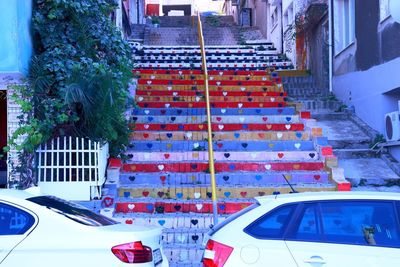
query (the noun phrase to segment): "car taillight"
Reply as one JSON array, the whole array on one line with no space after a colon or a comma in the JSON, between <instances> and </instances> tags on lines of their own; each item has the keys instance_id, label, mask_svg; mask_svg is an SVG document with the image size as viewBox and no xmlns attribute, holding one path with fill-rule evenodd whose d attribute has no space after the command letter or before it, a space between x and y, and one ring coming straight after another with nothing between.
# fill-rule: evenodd
<instances>
[{"instance_id":1,"label":"car taillight","mask_svg":"<svg viewBox=\"0 0 400 267\"><path fill-rule=\"evenodd\" d=\"M207 243L204 254L203 259L203 266L206 267L223 267L233 250L233 248L229 246L223 244L210 239Z\"/></svg>"},{"instance_id":2,"label":"car taillight","mask_svg":"<svg viewBox=\"0 0 400 267\"><path fill-rule=\"evenodd\" d=\"M111 250L114 255L123 262L128 263L141 263L152 262L153 260L152 251L150 247L144 246L143 246L142 242L138 241L139 242L135 242L114 246Z\"/></svg>"}]
</instances>

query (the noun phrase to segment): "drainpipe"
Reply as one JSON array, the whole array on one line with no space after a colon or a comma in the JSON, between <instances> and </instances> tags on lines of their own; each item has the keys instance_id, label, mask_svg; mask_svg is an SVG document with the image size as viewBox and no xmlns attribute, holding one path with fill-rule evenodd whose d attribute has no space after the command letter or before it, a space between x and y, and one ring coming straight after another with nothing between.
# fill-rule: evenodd
<instances>
[{"instance_id":1,"label":"drainpipe","mask_svg":"<svg viewBox=\"0 0 400 267\"><path fill-rule=\"evenodd\" d=\"M333 76L333 32L332 28L333 24L333 13L332 0L328 0L328 13L329 31L329 92L332 92L333 90L332 82Z\"/></svg>"}]
</instances>

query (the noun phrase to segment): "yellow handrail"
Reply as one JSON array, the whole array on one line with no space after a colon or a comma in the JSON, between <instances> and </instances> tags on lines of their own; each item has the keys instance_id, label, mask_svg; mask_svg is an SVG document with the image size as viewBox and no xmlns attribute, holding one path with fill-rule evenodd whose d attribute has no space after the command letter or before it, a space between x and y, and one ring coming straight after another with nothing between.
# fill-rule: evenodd
<instances>
[{"instance_id":1,"label":"yellow handrail","mask_svg":"<svg viewBox=\"0 0 400 267\"><path fill-rule=\"evenodd\" d=\"M204 44L204 37L203 35L200 15L198 12L197 16L198 20L198 30L199 40L202 58L202 66L204 74L205 91L206 103L207 121L208 131L208 147L209 167L211 182L212 195L213 207L213 222L215 226L218 222L218 217L217 196L216 183L214 163L214 156L212 135L211 118L210 100L209 93L208 73L207 66L205 49Z\"/></svg>"}]
</instances>

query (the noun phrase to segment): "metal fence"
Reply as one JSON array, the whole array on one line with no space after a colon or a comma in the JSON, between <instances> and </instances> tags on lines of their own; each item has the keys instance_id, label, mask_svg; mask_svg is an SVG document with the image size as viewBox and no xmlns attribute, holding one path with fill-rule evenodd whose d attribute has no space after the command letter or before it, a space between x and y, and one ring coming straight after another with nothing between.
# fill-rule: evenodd
<instances>
[{"instance_id":1,"label":"metal fence","mask_svg":"<svg viewBox=\"0 0 400 267\"><path fill-rule=\"evenodd\" d=\"M41 192L58 196L71 200L89 200L101 196L101 187L105 181L105 176L108 154L108 144L101 145L101 143L92 141L86 138L68 137L62 137L51 140L47 143L41 145L37 151L38 169L38 182Z\"/></svg>"}]
</instances>

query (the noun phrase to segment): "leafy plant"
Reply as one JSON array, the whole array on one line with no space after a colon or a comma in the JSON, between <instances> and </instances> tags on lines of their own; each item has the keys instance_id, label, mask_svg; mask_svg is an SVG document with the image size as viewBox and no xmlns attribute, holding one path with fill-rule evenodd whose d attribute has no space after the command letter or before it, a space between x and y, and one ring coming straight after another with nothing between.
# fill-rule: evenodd
<instances>
[{"instance_id":1,"label":"leafy plant","mask_svg":"<svg viewBox=\"0 0 400 267\"><path fill-rule=\"evenodd\" d=\"M154 16L151 18L152 24L160 24L160 18L158 16Z\"/></svg>"},{"instance_id":2,"label":"leafy plant","mask_svg":"<svg viewBox=\"0 0 400 267\"><path fill-rule=\"evenodd\" d=\"M110 155L117 156L128 142L129 131L128 126L124 113L128 106L128 87L132 76L131 72L133 65L131 50L127 42L122 39L121 33L112 23L110 15L116 6L114 0L35 0L33 4L32 29L33 33L34 56L31 61L27 83L22 86L14 86L14 100L21 105L23 114L20 119L20 124L18 129L12 136L7 150L14 148L18 151L20 162L26 164L23 160L32 155L38 145L58 136L69 135L88 138L97 141L110 143ZM33 173L33 159L28 162L21 173ZM20 177L27 180L22 186L26 187L33 183L33 178ZM17 138L27 136L22 143L18 145Z\"/></svg>"},{"instance_id":3,"label":"leafy plant","mask_svg":"<svg viewBox=\"0 0 400 267\"><path fill-rule=\"evenodd\" d=\"M370 148L373 149L377 149L377 146L378 144L386 142L386 140L383 134L376 134L373 140L370 145Z\"/></svg>"}]
</instances>

